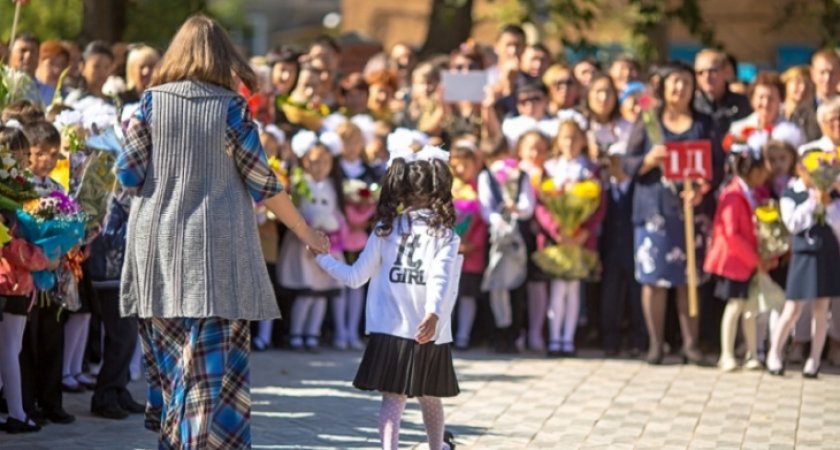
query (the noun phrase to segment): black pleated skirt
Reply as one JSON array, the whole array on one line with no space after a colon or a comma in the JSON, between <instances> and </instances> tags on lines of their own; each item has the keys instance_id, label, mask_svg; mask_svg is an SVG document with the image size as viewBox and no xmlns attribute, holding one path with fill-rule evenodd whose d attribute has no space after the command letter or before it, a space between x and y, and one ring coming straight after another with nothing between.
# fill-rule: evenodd
<instances>
[{"instance_id":1,"label":"black pleated skirt","mask_svg":"<svg viewBox=\"0 0 840 450\"><path fill-rule=\"evenodd\" d=\"M419 344L413 340L384 334L372 333L353 384L357 388L363 390L373 390L404 395L411 397L429 396L436 397L454 397L460 392L453 365L450 344L436 345L435 343Z\"/></svg>"},{"instance_id":2,"label":"black pleated skirt","mask_svg":"<svg viewBox=\"0 0 840 450\"><path fill-rule=\"evenodd\" d=\"M714 294L716 298L725 301L732 299L747 299L749 295L750 280L744 281L738 281L723 277L717 277Z\"/></svg>"},{"instance_id":3,"label":"black pleated skirt","mask_svg":"<svg viewBox=\"0 0 840 450\"><path fill-rule=\"evenodd\" d=\"M32 301L31 296L0 296L0 317L3 313L17 315L28 315L30 305Z\"/></svg>"}]
</instances>

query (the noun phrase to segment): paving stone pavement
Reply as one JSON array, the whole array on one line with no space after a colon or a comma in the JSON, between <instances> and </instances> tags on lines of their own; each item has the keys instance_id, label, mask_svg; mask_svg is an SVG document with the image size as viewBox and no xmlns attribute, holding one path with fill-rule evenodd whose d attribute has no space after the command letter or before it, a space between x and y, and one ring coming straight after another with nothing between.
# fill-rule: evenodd
<instances>
[{"instance_id":1,"label":"paving stone pavement","mask_svg":"<svg viewBox=\"0 0 840 450\"><path fill-rule=\"evenodd\" d=\"M794 366L783 379L759 372L720 373L715 369L679 365L676 358L654 368L635 360L601 360L594 352L575 359L549 360L534 356L502 357L479 350L456 355L456 369L462 388L461 396L445 400L448 428L455 433L459 449L503 450L520 449L840 449L840 370L826 370L818 380L804 380ZM317 354L274 351L256 354L252 357L253 440L255 449L377 449L378 395L355 390L351 384L360 354L327 350ZM49 425L40 433L22 436L0 434L0 449L58 449L65 450L126 449L155 449L155 435L143 429L141 415L120 422L94 418L89 413L90 394L65 394L65 408L79 418L74 425ZM401 436L404 449L426 449L424 430L418 405L411 400L404 416ZM137 381L130 386L138 399L143 399L143 384Z\"/></svg>"}]
</instances>

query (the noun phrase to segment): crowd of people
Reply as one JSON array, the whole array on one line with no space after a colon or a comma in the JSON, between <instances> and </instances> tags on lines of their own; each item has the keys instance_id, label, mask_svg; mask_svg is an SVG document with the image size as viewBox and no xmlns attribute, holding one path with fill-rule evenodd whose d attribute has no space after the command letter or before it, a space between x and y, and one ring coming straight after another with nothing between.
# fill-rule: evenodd
<instances>
[{"instance_id":1,"label":"crowd of people","mask_svg":"<svg viewBox=\"0 0 840 450\"><path fill-rule=\"evenodd\" d=\"M785 362L803 362L803 376L816 377L823 359L840 366L840 299L839 268L840 199L836 178L820 184L807 161L822 155L818 166L831 166L840 145L840 57L834 49L816 51L809 66L793 66L782 73L762 71L747 84L735 78L737 61L721 51L706 48L696 55L693 67L677 61L644 69L631 57L618 57L605 65L593 58L561 63L542 43L528 44L522 28L508 24L491 46L467 41L449 54L420 59L412 46L401 44L371 58L361 72L343 72L342 49L331 37L321 36L303 51L289 46L249 59L257 84L239 89L251 117L260 124L258 143L229 121L225 139L238 142L231 154L243 166L260 148L310 227L328 234L333 258L350 263L359 259L381 208L400 209L401 203L382 205L383 178L393 150L439 146L448 152L462 268L452 323L453 347L459 352L487 344L500 353L534 352L553 357L575 357L578 346L596 340L605 357L640 357L655 365L677 348L686 363L704 365L718 352L720 370L743 368L783 374ZM91 410L96 415L117 420L145 410L126 391L128 380L142 377L137 317L121 316L118 302L131 192L148 173L121 172L104 221L82 240L84 267L77 275L79 306L71 309L59 301L34 302L35 286L0 280L0 294L5 300L0 330L0 371L8 432L38 431L45 422L70 423L74 418L62 408L62 394L94 389ZM43 192L75 190L87 156L84 142L139 116L155 127L144 96L161 57L157 49L141 44L91 42L82 50L77 45L23 34L9 44L7 74L22 73L31 81L19 98L2 109L0 144ZM365 324L378 319L365 315L365 285L346 286L326 273L301 237L280 223L258 200L253 204L264 256L282 318L252 322L252 350L263 351L273 347L314 351L325 346L355 352L366 347ZM697 184L693 195L681 195L682 184L662 179L667 142L709 140L713 175ZM587 215L570 229L551 204L584 183L597 185L597 200ZM391 283L424 284L428 275L414 253L417 242L397 241L399 264L387 274ZM451 101L445 74L484 73L484 99ZM756 211L775 211L785 231L783 251L766 253ZM686 244L696 247L700 315L690 314ZM6 246L0 272L55 270L59 263L28 264L37 257L14 259ZM564 250L553 263L575 254L574 265L587 265L587 270L558 271L542 259L554 247ZM238 247L213 240L206 250L227 261ZM694 208L695 239L686 242L684 203ZM4 220L15 235L15 216L4 213ZM136 129L128 140L149 139ZM146 275L129 270L133 281Z\"/></svg>"}]
</instances>

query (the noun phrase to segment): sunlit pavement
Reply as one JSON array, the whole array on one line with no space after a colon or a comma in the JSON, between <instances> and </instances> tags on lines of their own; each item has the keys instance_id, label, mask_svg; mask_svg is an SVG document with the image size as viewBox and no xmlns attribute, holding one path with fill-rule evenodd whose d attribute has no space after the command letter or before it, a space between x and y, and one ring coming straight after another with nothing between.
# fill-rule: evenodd
<instances>
[{"instance_id":1,"label":"sunlit pavement","mask_svg":"<svg viewBox=\"0 0 840 450\"><path fill-rule=\"evenodd\" d=\"M445 401L449 429L455 433L458 449L583 448L619 449L623 448L778 449L840 449L840 370L826 368L818 380L803 380L796 367L791 367L782 379L759 372L721 373L715 369L679 365L675 358L656 368L635 360L602 360L596 351L574 359L547 360L534 354L508 358L479 350L457 354L456 366L462 390L461 396ZM327 350L317 354L271 351L252 355L253 442L256 449L314 449L377 448L378 395L356 391L351 385L360 354ZM143 429L141 414L120 422L96 418L89 413L90 394L65 394L65 408L78 418L73 425L49 425L39 433L27 435L0 434L0 449L156 449L156 436ZM410 402L402 424L403 448L425 449L425 435L417 402ZM137 382L130 386L138 399L143 399L143 383Z\"/></svg>"}]
</instances>

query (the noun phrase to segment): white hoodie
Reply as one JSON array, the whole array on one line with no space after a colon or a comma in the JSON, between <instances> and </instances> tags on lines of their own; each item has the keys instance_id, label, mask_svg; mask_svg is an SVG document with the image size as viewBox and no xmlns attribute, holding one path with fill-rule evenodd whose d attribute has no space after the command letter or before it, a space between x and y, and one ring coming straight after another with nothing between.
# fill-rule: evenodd
<instances>
[{"instance_id":1,"label":"white hoodie","mask_svg":"<svg viewBox=\"0 0 840 450\"><path fill-rule=\"evenodd\" d=\"M432 212L422 209L397 216L391 235L383 237L371 234L364 249L355 263L349 266L327 255L320 255L315 259L326 272L351 288L358 288L370 280L367 298L366 319L366 333L381 333L408 339L414 339L419 325L427 314L432 313L438 315L438 326L433 340L437 345L451 342L451 315L457 295L463 256L458 254L460 239L451 229L431 234L423 218Z\"/></svg>"}]
</instances>

